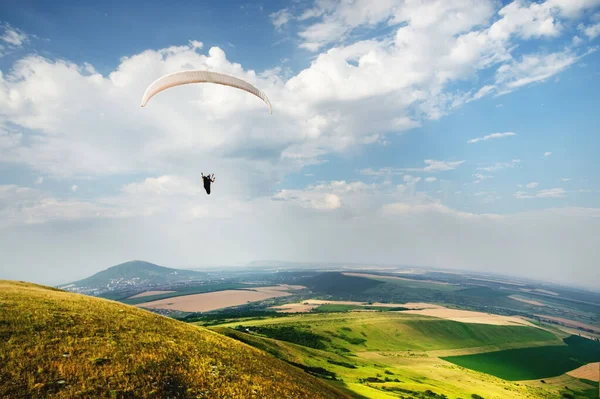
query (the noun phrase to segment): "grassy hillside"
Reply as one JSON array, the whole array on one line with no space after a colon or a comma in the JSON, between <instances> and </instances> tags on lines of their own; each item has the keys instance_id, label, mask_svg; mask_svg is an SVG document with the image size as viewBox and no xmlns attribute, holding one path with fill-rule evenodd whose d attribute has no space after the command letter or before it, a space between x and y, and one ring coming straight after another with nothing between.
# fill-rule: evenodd
<instances>
[{"instance_id":1,"label":"grassy hillside","mask_svg":"<svg viewBox=\"0 0 600 399\"><path fill-rule=\"evenodd\" d=\"M123 304L30 284L0 280L0 393L0 397L42 397L73 398L79 397L144 398L198 398L344 398L348 396L340 390L291 365L276 359L262 351L208 330L183 323Z\"/></svg>"},{"instance_id":2,"label":"grassy hillside","mask_svg":"<svg viewBox=\"0 0 600 399\"><path fill-rule=\"evenodd\" d=\"M357 312L353 313L308 314L230 322L210 329L249 344L290 363L300 365L309 372L334 384L342 383L357 394L369 398L444 398L466 398L477 397L503 399L538 398L542 399L577 398L596 398L591 393L595 385L566 375L541 382L513 382L474 370L466 369L443 360L442 356L496 351L513 348L564 347L564 343L549 331L530 327L469 324L422 316L390 312Z\"/></svg>"},{"instance_id":3,"label":"grassy hillside","mask_svg":"<svg viewBox=\"0 0 600 399\"><path fill-rule=\"evenodd\" d=\"M271 331L291 326L297 329L309 331L322 337L323 344L331 348L348 345L355 352L370 351L417 351L440 350L490 346L501 348L505 345L523 344L523 346L544 342L548 345L561 343L556 336L546 330L522 326L499 326L480 324L469 324L429 317L398 312L357 312L351 313L309 314L252 321L254 322L232 323L225 325L233 327L240 324L247 326L269 326Z\"/></svg>"}]
</instances>

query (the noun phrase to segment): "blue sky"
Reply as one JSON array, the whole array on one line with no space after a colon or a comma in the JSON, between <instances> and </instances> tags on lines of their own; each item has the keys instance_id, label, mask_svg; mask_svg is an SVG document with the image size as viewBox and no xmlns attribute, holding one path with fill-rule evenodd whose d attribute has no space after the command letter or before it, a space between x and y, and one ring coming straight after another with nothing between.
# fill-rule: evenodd
<instances>
[{"instance_id":1,"label":"blue sky","mask_svg":"<svg viewBox=\"0 0 600 399\"><path fill-rule=\"evenodd\" d=\"M600 59L600 1L592 0L520 2L472 1L349 3L332 0L277 1L261 3L180 1L176 5L153 0L141 3L6 1L0 5L0 109L0 213L4 219L0 232L16 241L5 241L0 277L21 277L60 263L66 281L134 257L176 266L237 264L262 258L296 260L375 261L495 271L510 262L509 274L539 275L539 267L549 267L548 279L586 285L593 262L589 245L599 233L600 179L598 174ZM160 94L142 111L138 102L146 86L161 75L190 67L216 70L247 79L266 92L275 108L271 118L256 100L227 88L180 87ZM350 242L369 240L371 228L387 237L412 237L403 243L377 238L361 252L347 250ZM204 195L198 177L200 170L218 175L213 195ZM460 244L431 243L432 231L471 237ZM72 250L73 243L93 241L98 252L81 266L85 253ZM209 243L217 250L206 259L190 237ZM137 245L115 247L114 237L130 237L134 228ZM570 227L580 234L557 246ZM579 265L573 275L564 271L564 262ZM51 244L39 231L56 232ZM503 248L513 248L514 255L502 258ZM57 276L41 271L41 282ZM221 236L210 232L217 223ZM148 229L163 232L149 237Z\"/></svg>"}]
</instances>

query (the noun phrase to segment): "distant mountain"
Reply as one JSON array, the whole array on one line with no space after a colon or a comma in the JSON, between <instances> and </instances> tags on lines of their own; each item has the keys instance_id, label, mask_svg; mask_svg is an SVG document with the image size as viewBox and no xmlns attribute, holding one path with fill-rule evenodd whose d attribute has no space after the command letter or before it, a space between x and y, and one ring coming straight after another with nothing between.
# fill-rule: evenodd
<instances>
[{"instance_id":1,"label":"distant mountain","mask_svg":"<svg viewBox=\"0 0 600 399\"><path fill-rule=\"evenodd\" d=\"M90 277L67 284L61 285L57 287L72 292L84 293L90 295L101 295L107 292L116 291L139 291L156 287L163 287L170 284L175 284L184 282L201 281L205 279L206 273L189 270L175 269L156 265L148 262L136 260L113 266Z\"/></svg>"}]
</instances>

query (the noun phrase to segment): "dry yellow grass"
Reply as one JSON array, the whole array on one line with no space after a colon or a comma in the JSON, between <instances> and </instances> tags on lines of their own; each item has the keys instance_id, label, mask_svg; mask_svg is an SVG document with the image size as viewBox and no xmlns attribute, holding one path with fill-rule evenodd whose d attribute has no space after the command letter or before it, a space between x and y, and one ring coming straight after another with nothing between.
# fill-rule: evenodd
<instances>
[{"instance_id":1,"label":"dry yellow grass","mask_svg":"<svg viewBox=\"0 0 600 399\"><path fill-rule=\"evenodd\" d=\"M547 305L541 302L524 298L519 297L514 295L512 295L508 297L510 298L524 303L526 303L537 306L547 306Z\"/></svg>"},{"instance_id":2,"label":"dry yellow grass","mask_svg":"<svg viewBox=\"0 0 600 399\"><path fill-rule=\"evenodd\" d=\"M543 320L544 319L562 323L567 327L577 328L579 327L591 330L593 333L600 334L600 327L571 320L563 318L536 314L534 315L538 317Z\"/></svg>"},{"instance_id":3,"label":"dry yellow grass","mask_svg":"<svg viewBox=\"0 0 600 399\"><path fill-rule=\"evenodd\" d=\"M329 304L342 305L374 306L379 307L388 307L392 308L397 307L402 307L410 309L444 309L444 307L437 305L426 303L407 303L403 304L399 303L380 303L378 302L370 304L365 302L347 301L337 301L321 300L309 299L311 300L306 300L299 303L293 303L270 307L280 313L307 313L320 306Z\"/></svg>"},{"instance_id":4,"label":"dry yellow grass","mask_svg":"<svg viewBox=\"0 0 600 399\"><path fill-rule=\"evenodd\" d=\"M257 287L252 289L234 290L229 290L206 293L188 295L164 299L138 304L135 306L147 308L177 310L187 312L203 312L235 306L243 305L249 302L253 302L260 301L276 297L291 296L289 292L271 287Z\"/></svg>"},{"instance_id":5,"label":"dry yellow grass","mask_svg":"<svg viewBox=\"0 0 600 399\"><path fill-rule=\"evenodd\" d=\"M595 363L591 363L578 368L572 371L567 373L569 375L576 378L580 378L598 382L600 382L600 361Z\"/></svg>"},{"instance_id":6,"label":"dry yellow grass","mask_svg":"<svg viewBox=\"0 0 600 399\"><path fill-rule=\"evenodd\" d=\"M348 398L344 393L292 366L249 346L207 330L112 301L75 294L31 284L0 280L0 398L188 398L295 398Z\"/></svg>"},{"instance_id":7,"label":"dry yellow grass","mask_svg":"<svg viewBox=\"0 0 600 399\"><path fill-rule=\"evenodd\" d=\"M403 313L407 313L435 317L466 323L472 323L496 325L523 325L535 327L533 324L521 318L517 317L503 316L472 311L453 309L440 307L435 309L411 310L403 311Z\"/></svg>"}]
</instances>

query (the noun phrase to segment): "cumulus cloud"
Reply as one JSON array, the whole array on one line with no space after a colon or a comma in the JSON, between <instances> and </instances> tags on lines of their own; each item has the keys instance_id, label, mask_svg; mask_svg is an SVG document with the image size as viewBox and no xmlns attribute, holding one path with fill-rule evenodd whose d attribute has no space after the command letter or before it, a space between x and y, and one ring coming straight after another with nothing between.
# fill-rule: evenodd
<instances>
[{"instance_id":1,"label":"cumulus cloud","mask_svg":"<svg viewBox=\"0 0 600 399\"><path fill-rule=\"evenodd\" d=\"M552 152L545 152L544 155L544 157L548 157L553 154L552 153Z\"/></svg>"},{"instance_id":2,"label":"cumulus cloud","mask_svg":"<svg viewBox=\"0 0 600 399\"><path fill-rule=\"evenodd\" d=\"M425 182L433 182L437 180L437 178L435 177L427 177L426 179L425 177Z\"/></svg>"},{"instance_id":3,"label":"cumulus cloud","mask_svg":"<svg viewBox=\"0 0 600 399\"><path fill-rule=\"evenodd\" d=\"M527 188L535 188L539 186L539 183L537 182L531 182L526 185Z\"/></svg>"},{"instance_id":4,"label":"cumulus cloud","mask_svg":"<svg viewBox=\"0 0 600 399\"><path fill-rule=\"evenodd\" d=\"M385 134L402 132L420 125L423 119L440 117L467 102L510 88L517 88L559 72L576 62L581 55L572 51L542 55L535 53L516 58L511 54L514 37L554 37L546 27L548 18L529 18L529 14L563 19L591 6L582 4L575 7L548 2L543 11L532 4L519 4L497 10L493 2L468 0L407 3L393 0L387 0L365 7L363 2L318 2L302 12L305 43L330 44L335 46L316 57L309 67L287 79L278 67L257 73L229 60L222 49L214 46L204 53L202 42L192 41L187 45L147 51L124 58L115 70L105 75L98 73L93 66L32 55L19 60L9 72L0 76L0 126L10 122L36 133L9 148L0 147L0 159L5 162L19 163L54 177L103 176L131 173L155 174L176 169L175 163L198 168L200 159L244 159L256 173L278 179L281 173L324 161L328 154L347 151L358 146L385 142ZM259 100L238 91L209 85L175 88L158 95L147 108L141 109L136 105L146 86L160 75L178 70L182 67L207 69L232 74L260 87L268 94L275 107L273 116L266 114ZM393 25L394 35L340 45L339 40L360 28L377 26L381 24ZM446 91L451 84L478 76L479 71L497 68L496 82L464 92ZM295 15L285 8L274 15L274 22L281 26ZM527 31L524 26L531 23L539 27ZM79 101L83 92L87 94L85 102ZM427 171L436 171L434 165L426 167ZM551 26L556 30L560 25L555 21ZM527 9L527 18L518 16Z\"/></svg>"},{"instance_id":5,"label":"cumulus cloud","mask_svg":"<svg viewBox=\"0 0 600 399\"><path fill-rule=\"evenodd\" d=\"M76 192L78 190L78 186L76 185L72 185L71 187L71 191L74 192Z\"/></svg>"},{"instance_id":6,"label":"cumulus cloud","mask_svg":"<svg viewBox=\"0 0 600 399\"><path fill-rule=\"evenodd\" d=\"M480 141L486 141L492 139L496 139L505 137L516 136L516 133L512 132L507 132L503 133L494 133L480 137L468 140L467 143L471 143L470 144L479 142Z\"/></svg>"},{"instance_id":7,"label":"cumulus cloud","mask_svg":"<svg viewBox=\"0 0 600 399\"><path fill-rule=\"evenodd\" d=\"M580 30L582 30L585 35L591 40L595 39L596 37L600 36L600 23L596 23L588 26L580 25Z\"/></svg>"}]
</instances>

